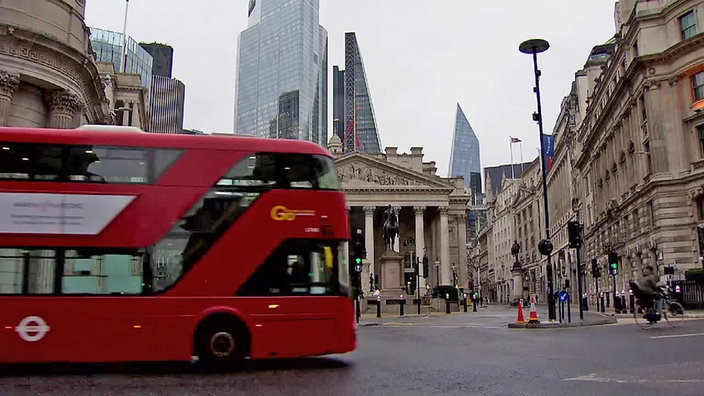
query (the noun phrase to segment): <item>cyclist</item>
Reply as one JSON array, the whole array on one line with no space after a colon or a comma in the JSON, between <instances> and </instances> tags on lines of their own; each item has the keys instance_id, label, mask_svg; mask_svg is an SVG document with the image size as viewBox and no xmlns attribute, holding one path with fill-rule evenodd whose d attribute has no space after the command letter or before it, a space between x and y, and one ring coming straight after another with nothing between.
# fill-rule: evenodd
<instances>
[{"instance_id":1,"label":"cyclist","mask_svg":"<svg viewBox=\"0 0 704 396\"><path fill-rule=\"evenodd\" d=\"M659 277L655 274L652 266L650 264L644 268L643 272L643 276L638 286L643 296L652 301L658 302L657 303L656 307L659 311L663 309L662 289L660 285L658 285Z\"/></svg>"}]
</instances>

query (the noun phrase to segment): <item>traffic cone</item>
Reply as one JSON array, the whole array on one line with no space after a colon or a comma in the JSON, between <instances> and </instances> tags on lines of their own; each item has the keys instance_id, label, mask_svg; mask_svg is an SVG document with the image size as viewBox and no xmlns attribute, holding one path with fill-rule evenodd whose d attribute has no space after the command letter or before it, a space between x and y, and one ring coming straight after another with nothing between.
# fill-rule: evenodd
<instances>
[{"instance_id":1,"label":"traffic cone","mask_svg":"<svg viewBox=\"0 0 704 396\"><path fill-rule=\"evenodd\" d=\"M516 323L522 324L526 323L525 322L523 311L523 301L524 300L520 299L518 305L518 317Z\"/></svg>"},{"instance_id":2,"label":"traffic cone","mask_svg":"<svg viewBox=\"0 0 704 396\"><path fill-rule=\"evenodd\" d=\"M539 324L540 322L535 304L536 304L535 296L531 296L530 302L531 306L528 323L535 324Z\"/></svg>"}]
</instances>

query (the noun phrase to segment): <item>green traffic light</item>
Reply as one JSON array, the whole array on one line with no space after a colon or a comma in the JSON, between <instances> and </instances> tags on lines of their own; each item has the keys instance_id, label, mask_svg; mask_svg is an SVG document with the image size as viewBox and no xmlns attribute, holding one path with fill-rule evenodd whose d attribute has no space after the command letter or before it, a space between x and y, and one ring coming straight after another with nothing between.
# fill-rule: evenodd
<instances>
[{"instance_id":1,"label":"green traffic light","mask_svg":"<svg viewBox=\"0 0 704 396\"><path fill-rule=\"evenodd\" d=\"M357 264L361 264L362 260L360 257L359 257L355 258L356 265Z\"/></svg>"}]
</instances>

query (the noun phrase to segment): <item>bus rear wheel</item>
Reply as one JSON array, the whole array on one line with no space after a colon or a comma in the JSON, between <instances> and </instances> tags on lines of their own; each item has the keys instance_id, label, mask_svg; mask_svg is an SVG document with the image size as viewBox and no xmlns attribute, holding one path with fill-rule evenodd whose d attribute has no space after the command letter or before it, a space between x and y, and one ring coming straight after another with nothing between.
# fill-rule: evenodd
<instances>
[{"instance_id":1,"label":"bus rear wheel","mask_svg":"<svg viewBox=\"0 0 704 396\"><path fill-rule=\"evenodd\" d=\"M197 344L197 353L199 360L206 368L216 370L225 370L239 368L245 357L246 353L246 338L240 330L235 326L223 323L212 323L206 325L200 330L196 340Z\"/></svg>"}]
</instances>

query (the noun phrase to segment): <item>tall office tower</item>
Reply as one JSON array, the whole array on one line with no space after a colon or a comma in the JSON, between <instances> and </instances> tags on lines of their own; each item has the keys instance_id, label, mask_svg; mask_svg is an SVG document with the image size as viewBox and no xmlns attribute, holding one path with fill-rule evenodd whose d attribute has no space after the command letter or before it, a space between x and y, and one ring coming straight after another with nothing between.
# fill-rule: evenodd
<instances>
[{"instance_id":1,"label":"tall office tower","mask_svg":"<svg viewBox=\"0 0 704 396\"><path fill-rule=\"evenodd\" d=\"M153 59L152 70L152 74L156 76L161 76L171 78L172 76L173 54L173 48L168 45L154 42L152 43L140 43L139 45L151 55Z\"/></svg>"},{"instance_id":2,"label":"tall office tower","mask_svg":"<svg viewBox=\"0 0 704 396\"><path fill-rule=\"evenodd\" d=\"M150 96L149 106L151 115L149 132L160 133L182 133L183 129L185 96L185 85L177 79L154 75L152 78L152 90Z\"/></svg>"},{"instance_id":3,"label":"tall office tower","mask_svg":"<svg viewBox=\"0 0 704 396\"><path fill-rule=\"evenodd\" d=\"M335 66L333 101L333 108L337 119L339 108L344 111L344 117L339 118L338 126L345 151L358 151L370 153L376 153L381 152L381 144L363 63L355 33L349 31L345 36L345 71L338 71ZM340 73L344 76L340 78ZM342 79L342 83L338 79Z\"/></svg>"},{"instance_id":4,"label":"tall office tower","mask_svg":"<svg viewBox=\"0 0 704 396\"><path fill-rule=\"evenodd\" d=\"M185 85L180 81L172 77L173 53L173 48L169 45L157 43L140 43L139 45L153 57L152 70L152 80L149 106L151 117L149 131L157 133L183 133L183 127L185 96Z\"/></svg>"},{"instance_id":5,"label":"tall office tower","mask_svg":"<svg viewBox=\"0 0 704 396\"><path fill-rule=\"evenodd\" d=\"M319 23L319 0L250 0L248 10L248 28L240 33L238 41L234 132L276 138L286 138L308 140L325 146L327 142L327 32Z\"/></svg>"},{"instance_id":6,"label":"tall office tower","mask_svg":"<svg viewBox=\"0 0 704 396\"><path fill-rule=\"evenodd\" d=\"M339 137L341 141L344 141L344 127L345 119L344 96L344 70L340 70L336 64L333 68L333 133Z\"/></svg>"},{"instance_id":7,"label":"tall office tower","mask_svg":"<svg viewBox=\"0 0 704 396\"><path fill-rule=\"evenodd\" d=\"M449 171L449 176L453 177L464 176L464 181L466 186L472 189L475 195L482 195L480 155L480 147L479 142L462 109L458 102L457 106L455 124L452 143Z\"/></svg>"}]
</instances>

